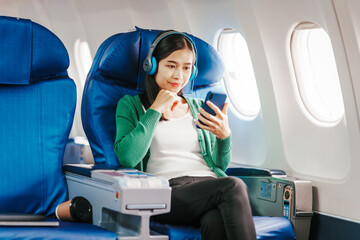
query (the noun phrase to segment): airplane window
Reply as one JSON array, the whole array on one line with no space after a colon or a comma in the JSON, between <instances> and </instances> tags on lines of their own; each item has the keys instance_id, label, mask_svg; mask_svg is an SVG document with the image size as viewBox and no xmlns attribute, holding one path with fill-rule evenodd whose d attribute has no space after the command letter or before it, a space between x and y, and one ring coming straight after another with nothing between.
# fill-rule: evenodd
<instances>
[{"instance_id":1,"label":"airplane window","mask_svg":"<svg viewBox=\"0 0 360 240\"><path fill-rule=\"evenodd\" d=\"M297 26L292 34L291 45L291 52L299 93L305 107L312 117L323 123L334 124L341 120L344 114L344 107L337 68L331 42L327 32L322 28L313 23L304 23Z\"/></svg>"},{"instance_id":2,"label":"airplane window","mask_svg":"<svg viewBox=\"0 0 360 240\"><path fill-rule=\"evenodd\" d=\"M260 110L260 102L252 63L246 41L240 33L233 29L224 29L220 34L218 41L218 50L224 62L226 70L224 78L226 89L230 98L230 100L233 105L245 119L252 119L256 117Z\"/></svg>"},{"instance_id":3,"label":"airplane window","mask_svg":"<svg viewBox=\"0 0 360 240\"><path fill-rule=\"evenodd\" d=\"M87 42L85 40L79 39L75 42L75 60L77 69L80 79L82 86L86 85L85 84L86 77L90 69L92 63L92 59L89 46Z\"/></svg>"}]
</instances>

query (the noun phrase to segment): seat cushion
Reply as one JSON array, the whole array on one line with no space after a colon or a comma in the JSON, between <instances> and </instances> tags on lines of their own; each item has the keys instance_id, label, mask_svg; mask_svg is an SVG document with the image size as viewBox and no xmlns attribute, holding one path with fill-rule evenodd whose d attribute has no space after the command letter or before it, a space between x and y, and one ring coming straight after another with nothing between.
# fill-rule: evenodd
<instances>
[{"instance_id":1,"label":"seat cushion","mask_svg":"<svg viewBox=\"0 0 360 240\"><path fill-rule=\"evenodd\" d=\"M150 225L151 230L169 236L169 240L199 240L201 239L201 235L200 230L199 228L184 226L165 224L163 224L155 222L151 222Z\"/></svg>"},{"instance_id":2,"label":"seat cushion","mask_svg":"<svg viewBox=\"0 0 360 240\"><path fill-rule=\"evenodd\" d=\"M117 239L116 233L105 230L97 226L90 224L82 223L64 222L60 221L60 225L57 227L8 227L0 226L0 239L20 239L24 240L41 239L47 240L56 239L76 240L81 239L92 240L100 240ZM59 221L52 219L48 221Z\"/></svg>"},{"instance_id":3,"label":"seat cushion","mask_svg":"<svg viewBox=\"0 0 360 240\"><path fill-rule=\"evenodd\" d=\"M288 219L281 217L258 216L253 216L254 224L255 224L256 234L258 240L268 240L272 239L281 240L289 240L296 239L294 231L291 223Z\"/></svg>"},{"instance_id":4,"label":"seat cushion","mask_svg":"<svg viewBox=\"0 0 360 240\"><path fill-rule=\"evenodd\" d=\"M289 240L296 239L294 233L293 228L290 221L284 218L280 217L274 217L254 216L253 218L255 226L257 239L260 240ZM151 229L162 234L168 235L170 240L200 240L201 238L200 229L198 228L173 225L156 223L157 222L151 222Z\"/></svg>"}]
</instances>

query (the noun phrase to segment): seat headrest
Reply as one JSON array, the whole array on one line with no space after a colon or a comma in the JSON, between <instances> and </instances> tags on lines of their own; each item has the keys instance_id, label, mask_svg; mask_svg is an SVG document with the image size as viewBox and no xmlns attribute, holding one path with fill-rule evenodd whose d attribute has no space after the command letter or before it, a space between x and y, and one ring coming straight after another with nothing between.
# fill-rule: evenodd
<instances>
[{"instance_id":1,"label":"seat headrest","mask_svg":"<svg viewBox=\"0 0 360 240\"><path fill-rule=\"evenodd\" d=\"M148 52L153 41L161 30L147 30L136 27L136 30L128 33L120 33L113 36L106 40L99 49L101 51L98 59L94 61L95 66L93 65L90 74L93 79L100 80L123 86L132 88L141 91L145 89L145 78L146 74L142 67L143 62ZM224 72L224 65L219 55L212 46L208 44L204 41L198 38L188 34L192 39L196 45L198 52L198 74L193 83L187 85L196 88L211 85L221 80Z\"/></svg>"},{"instance_id":2,"label":"seat headrest","mask_svg":"<svg viewBox=\"0 0 360 240\"><path fill-rule=\"evenodd\" d=\"M0 16L0 84L19 84L23 85L42 80L50 79L57 76L61 76L65 74L69 65L69 57L66 48L57 36L44 27L27 19L23 19L10 17Z\"/></svg>"}]
</instances>

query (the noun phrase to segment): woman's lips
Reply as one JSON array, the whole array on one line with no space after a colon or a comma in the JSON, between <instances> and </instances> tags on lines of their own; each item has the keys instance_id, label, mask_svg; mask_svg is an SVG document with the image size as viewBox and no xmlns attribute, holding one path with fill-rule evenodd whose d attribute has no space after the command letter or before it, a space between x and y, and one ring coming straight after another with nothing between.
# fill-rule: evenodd
<instances>
[{"instance_id":1,"label":"woman's lips","mask_svg":"<svg viewBox=\"0 0 360 240\"><path fill-rule=\"evenodd\" d=\"M179 87L182 85L179 83L168 83L173 87Z\"/></svg>"}]
</instances>

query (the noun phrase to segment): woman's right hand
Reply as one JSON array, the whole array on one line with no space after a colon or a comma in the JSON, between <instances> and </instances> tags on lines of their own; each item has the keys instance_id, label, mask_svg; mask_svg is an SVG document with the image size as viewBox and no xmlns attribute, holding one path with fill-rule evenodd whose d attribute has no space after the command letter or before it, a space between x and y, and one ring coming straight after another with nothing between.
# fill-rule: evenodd
<instances>
[{"instance_id":1,"label":"woman's right hand","mask_svg":"<svg viewBox=\"0 0 360 240\"><path fill-rule=\"evenodd\" d=\"M159 112L162 114L167 111L170 110L172 110L173 106L178 102L178 97L176 93L168 91L168 90L161 89L158 94L155 100L151 106L150 107L150 108Z\"/></svg>"}]
</instances>

